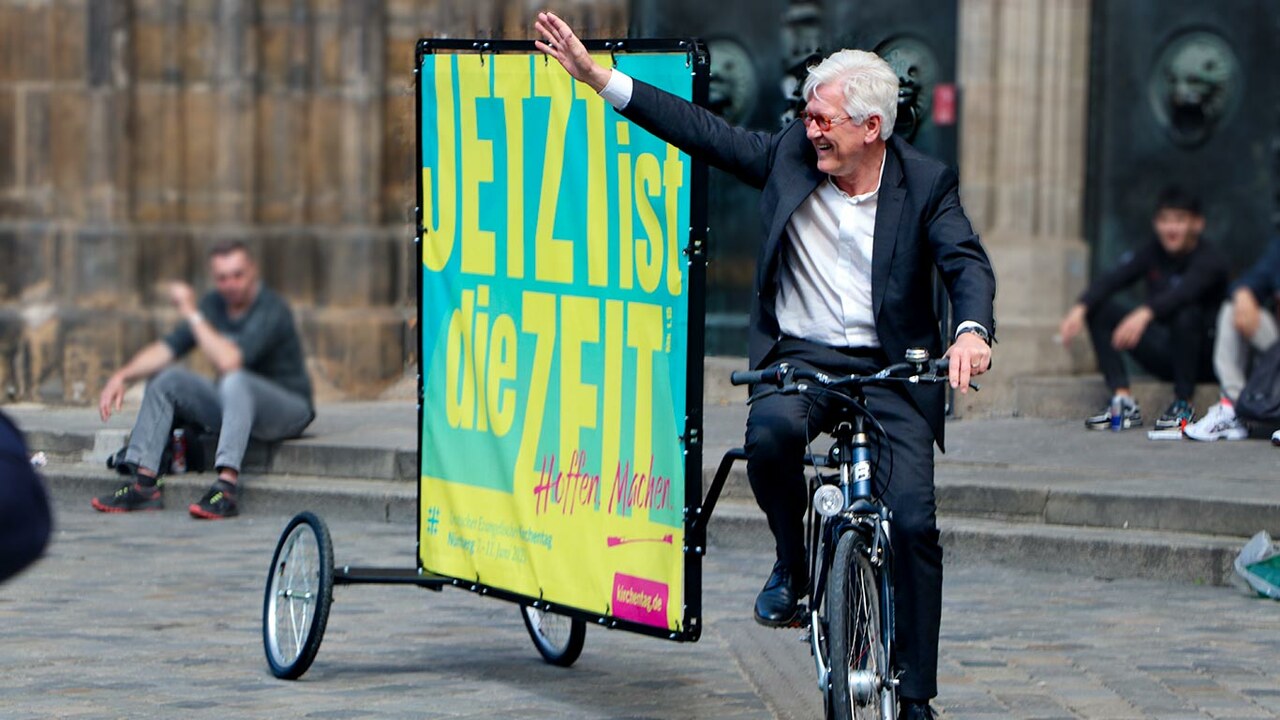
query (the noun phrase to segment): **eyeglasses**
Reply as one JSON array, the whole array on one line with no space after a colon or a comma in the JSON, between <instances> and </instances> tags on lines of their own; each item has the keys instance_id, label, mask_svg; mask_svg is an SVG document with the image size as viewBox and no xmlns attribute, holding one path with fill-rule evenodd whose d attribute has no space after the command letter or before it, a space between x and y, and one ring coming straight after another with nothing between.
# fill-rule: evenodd
<instances>
[{"instance_id":1,"label":"eyeglasses","mask_svg":"<svg viewBox=\"0 0 1280 720\"><path fill-rule=\"evenodd\" d=\"M823 115L812 113L806 111L800 113L799 117L805 125L814 124L821 132L826 132L830 131L832 127L851 119L851 116L838 116L833 118L829 118Z\"/></svg>"}]
</instances>

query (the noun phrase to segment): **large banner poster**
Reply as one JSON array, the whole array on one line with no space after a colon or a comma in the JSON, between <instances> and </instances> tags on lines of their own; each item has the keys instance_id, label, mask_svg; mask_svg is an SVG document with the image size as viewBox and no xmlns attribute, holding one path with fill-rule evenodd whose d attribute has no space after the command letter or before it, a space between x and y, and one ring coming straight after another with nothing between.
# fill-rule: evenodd
<instances>
[{"instance_id":1,"label":"large banner poster","mask_svg":"<svg viewBox=\"0 0 1280 720\"><path fill-rule=\"evenodd\" d=\"M420 561L425 570L594 615L663 631L682 632L685 593L685 451L689 314L686 247L690 236L690 159L617 115L598 95L537 53L455 54L423 53L419 70L421 153L421 414ZM619 70L680 96L692 96L689 56L682 52L618 55Z\"/></svg>"}]
</instances>

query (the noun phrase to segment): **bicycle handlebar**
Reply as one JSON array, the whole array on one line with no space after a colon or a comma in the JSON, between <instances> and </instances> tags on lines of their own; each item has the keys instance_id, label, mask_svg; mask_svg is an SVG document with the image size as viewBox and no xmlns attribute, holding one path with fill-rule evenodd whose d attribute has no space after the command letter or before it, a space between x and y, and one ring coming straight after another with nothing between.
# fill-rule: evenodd
<instances>
[{"instance_id":1,"label":"bicycle handlebar","mask_svg":"<svg viewBox=\"0 0 1280 720\"><path fill-rule=\"evenodd\" d=\"M948 381L949 358L944 357L919 363L907 362L890 365L872 374L835 376L789 365L784 362L759 370L731 372L730 380L733 385L751 385L765 383L782 387L790 385L796 380L812 381L827 387L837 387L847 385L889 384L894 382L913 383L939 383ZM978 386L971 382L969 386L978 391ZM903 371L909 371L910 375L898 375Z\"/></svg>"}]
</instances>

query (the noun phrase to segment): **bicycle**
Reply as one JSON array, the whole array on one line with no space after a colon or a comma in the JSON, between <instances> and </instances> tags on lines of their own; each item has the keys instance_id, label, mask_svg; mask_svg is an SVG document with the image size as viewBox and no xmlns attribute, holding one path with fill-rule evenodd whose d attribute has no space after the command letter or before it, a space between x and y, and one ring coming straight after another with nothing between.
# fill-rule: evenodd
<instances>
[{"instance_id":1,"label":"bicycle","mask_svg":"<svg viewBox=\"0 0 1280 720\"><path fill-rule=\"evenodd\" d=\"M892 512L880 501L892 477L892 448L886 441L881 447L888 448L886 480L878 495L873 492L874 466L870 434L888 435L867 408L862 387L900 383L938 383L947 381L948 359L929 360L928 351L914 347L906 352L906 361L867 375L834 376L782 363L761 370L733 372L730 381L736 385L772 384L784 393L811 392L830 394L844 403L852 417L839 419L829 431L834 441L825 457L808 453L805 462L815 468L836 468L837 474L813 474L809 489L812 500L806 519L809 575L813 582L809 607L800 613L814 659L828 719L873 718L896 720L898 679L893 672L894 633L891 528ZM716 479L719 484L733 460L746 458L740 449L727 454Z\"/></svg>"}]
</instances>

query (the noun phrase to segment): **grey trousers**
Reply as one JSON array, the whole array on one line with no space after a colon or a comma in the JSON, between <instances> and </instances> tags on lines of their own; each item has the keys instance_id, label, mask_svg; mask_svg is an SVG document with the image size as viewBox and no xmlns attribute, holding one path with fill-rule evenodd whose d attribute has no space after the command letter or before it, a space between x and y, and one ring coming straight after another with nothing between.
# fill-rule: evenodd
<instances>
[{"instance_id":1,"label":"grey trousers","mask_svg":"<svg viewBox=\"0 0 1280 720\"><path fill-rule=\"evenodd\" d=\"M158 468L175 419L198 424L219 435L214 467L239 471L250 437L266 441L274 441L299 436L315 417L305 398L282 388L269 380L245 370L229 373L216 382L179 367L170 367L159 373L147 384L139 413L131 435L125 460L138 466L163 472L168 468Z\"/></svg>"},{"instance_id":2,"label":"grey trousers","mask_svg":"<svg viewBox=\"0 0 1280 720\"><path fill-rule=\"evenodd\" d=\"M1213 356L1214 367L1223 395L1235 402L1245 386L1251 350L1263 352L1270 348L1278 339L1276 318L1264 308L1261 312L1259 327L1252 338L1244 338L1234 325L1234 302L1228 301L1223 304L1218 316Z\"/></svg>"}]
</instances>

